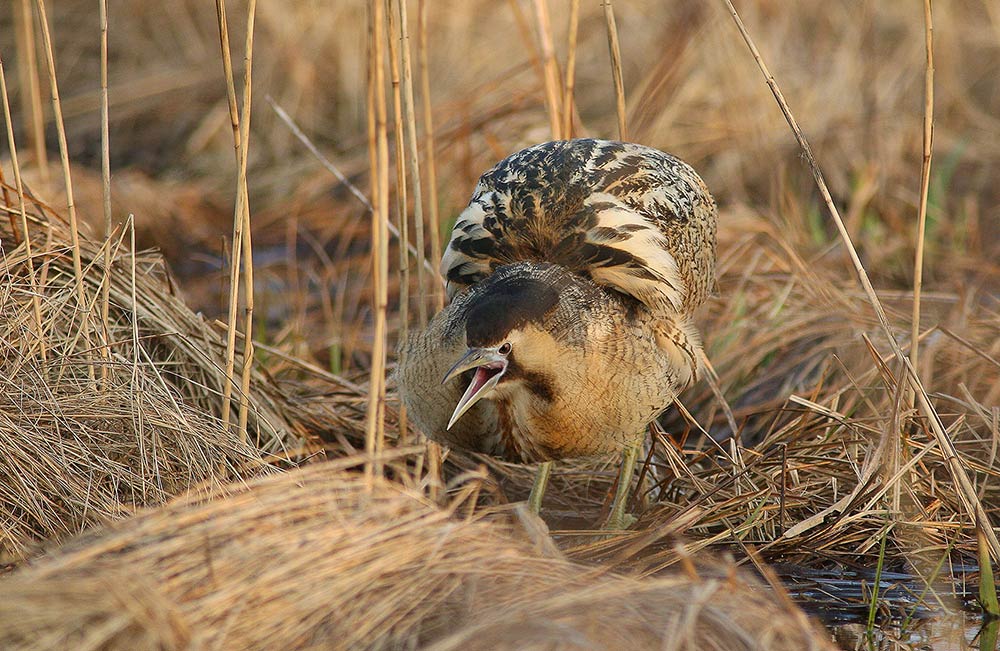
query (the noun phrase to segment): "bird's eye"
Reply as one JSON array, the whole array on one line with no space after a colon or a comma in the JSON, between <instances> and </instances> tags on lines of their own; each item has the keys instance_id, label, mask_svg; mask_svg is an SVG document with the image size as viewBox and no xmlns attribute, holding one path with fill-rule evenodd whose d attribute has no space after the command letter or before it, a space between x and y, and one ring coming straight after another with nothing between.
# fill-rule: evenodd
<instances>
[{"instance_id":1,"label":"bird's eye","mask_svg":"<svg viewBox=\"0 0 1000 651\"><path fill-rule=\"evenodd\" d=\"M508 342L504 342L498 349L498 354L506 356L511 352L511 344Z\"/></svg>"}]
</instances>

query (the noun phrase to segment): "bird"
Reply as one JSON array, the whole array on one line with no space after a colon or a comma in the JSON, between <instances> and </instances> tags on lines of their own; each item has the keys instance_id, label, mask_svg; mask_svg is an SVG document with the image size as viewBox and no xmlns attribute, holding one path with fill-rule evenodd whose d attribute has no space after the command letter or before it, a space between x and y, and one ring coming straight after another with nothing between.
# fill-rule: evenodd
<instances>
[{"instance_id":1,"label":"bird","mask_svg":"<svg viewBox=\"0 0 1000 651\"><path fill-rule=\"evenodd\" d=\"M538 513L553 461L622 452L618 483L606 529L625 528L629 488L646 428L698 377L702 367L702 340L692 318L715 288L717 206L706 185L691 166L669 154L642 144L595 139L570 139L535 144L512 154L481 175L467 207L458 215L440 265L449 303L421 330L415 330L400 344L401 360L396 372L400 398L413 422L426 436L444 445L522 463L540 463L528 503Z\"/></svg>"}]
</instances>

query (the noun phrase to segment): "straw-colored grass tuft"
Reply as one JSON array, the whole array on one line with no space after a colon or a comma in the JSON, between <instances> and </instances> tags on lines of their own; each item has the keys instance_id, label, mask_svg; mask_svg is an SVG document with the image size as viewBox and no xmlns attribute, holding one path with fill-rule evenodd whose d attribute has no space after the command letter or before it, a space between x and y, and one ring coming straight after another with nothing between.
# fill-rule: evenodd
<instances>
[{"instance_id":1,"label":"straw-colored grass tuft","mask_svg":"<svg viewBox=\"0 0 1000 651\"><path fill-rule=\"evenodd\" d=\"M112 269L105 280L103 248L81 237L85 305L79 305L66 225L36 204L29 218L34 277L30 274L22 233L15 237L7 220L0 221L0 274L4 287L0 302L0 558L24 556L35 541L58 539L102 520L123 517L137 507L157 504L204 481L252 476L263 470L263 455L280 452L291 432L276 390L257 374L250 399L254 409L251 440L246 445L220 427L216 416L223 379L221 334L190 310L175 293L159 255L132 255L126 231L110 241ZM104 281L109 283L110 308L107 322L100 320L98 301Z\"/></svg>"},{"instance_id":2,"label":"straw-colored grass tuft","mask_svg":"<svg viewBox=\"0 0 1000 651\"><path fill-rule=\"evenodd\" d=\"M353 461L318 464L219 491L210 499L187 499L147 513L69 545L0 582L0 647L11 651L69 646L76 649L398 649L524 649L663 648L668 641L680 649L832 649L799 610L725 566L650 580L619 577L534 550L532 543L497 522L455 519L451 509L442 510L396 484L379 480L369 492L361 474L343 471Z\"/></svg>"}]
</instances>

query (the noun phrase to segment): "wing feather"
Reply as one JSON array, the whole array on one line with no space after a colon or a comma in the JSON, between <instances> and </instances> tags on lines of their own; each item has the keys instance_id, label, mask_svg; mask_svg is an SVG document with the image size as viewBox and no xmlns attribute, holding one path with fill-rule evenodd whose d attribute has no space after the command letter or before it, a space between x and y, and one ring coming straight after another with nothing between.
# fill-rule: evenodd
<instances>
[{"instance_id":1,"label":"wing feather","mask_svg":"<svg viewBox=\"0 0 1000 651\"><path fill-rule=\"evenodd\" d=\"M545 143L524 149L503 160L482 176L469 204L457 220L440 267L448 282L449 297L490 275L498 266L524 260L559 264L608 288L633 297L655 313L666 315L687 314L706 299L714 283L717 208L704 183L689 165L663 152L637 144L583 139Z\"/></svg>"}]
</instances>

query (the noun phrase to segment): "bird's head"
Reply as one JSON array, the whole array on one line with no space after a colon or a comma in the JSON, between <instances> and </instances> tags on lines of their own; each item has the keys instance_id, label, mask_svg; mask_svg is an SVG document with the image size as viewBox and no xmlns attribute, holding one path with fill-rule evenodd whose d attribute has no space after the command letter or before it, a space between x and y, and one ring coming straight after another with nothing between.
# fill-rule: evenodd
<instances>
[{"instance_id":1,"label":"bird's head","mask_svg":"<svg viewBox=\"0 0 1000 651\"><path fill-rule=\"evenodd\" d=\"M532 278L510 278L506 282L494 284L471 301L465 316L467 350L454 364L443 379L446 383L469 371L473 371L468 387L457 404L447 425L448 429L480 400L521 386L542 399L551 400L553 387L552 374L548 372L564 356L554 336L555 314L560 299L559 290L552 283Z\"/></svg>"}]
</instances>

